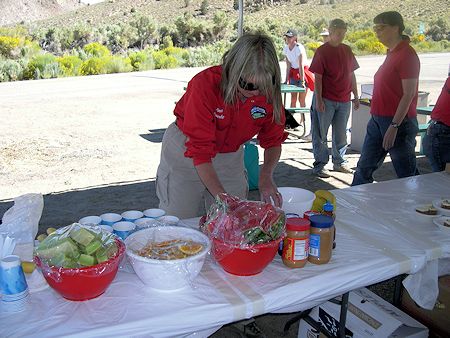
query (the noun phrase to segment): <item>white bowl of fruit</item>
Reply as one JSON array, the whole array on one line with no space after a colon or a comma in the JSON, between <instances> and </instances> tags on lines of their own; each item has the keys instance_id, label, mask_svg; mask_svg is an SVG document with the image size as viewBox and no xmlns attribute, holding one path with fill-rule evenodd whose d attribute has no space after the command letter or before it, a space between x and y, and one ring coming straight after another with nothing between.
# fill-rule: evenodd
<instances>
[{"instance_id":1,"label":"white bowl of fruit","mask_svg":"<svg viewBox=\"0 0 450 338\"><path fill-rule=\"evenodd\" d=\"M152 288L163 291L169 291L181 289L190 286L201 270L205 260L206 256L210 250L211 246L209 238L199 231L191 228L180 226L168 226L157 226L141 230L132 234L125 240L127 256L137 275L143 283Z\"/></svg>"}]
</instances>

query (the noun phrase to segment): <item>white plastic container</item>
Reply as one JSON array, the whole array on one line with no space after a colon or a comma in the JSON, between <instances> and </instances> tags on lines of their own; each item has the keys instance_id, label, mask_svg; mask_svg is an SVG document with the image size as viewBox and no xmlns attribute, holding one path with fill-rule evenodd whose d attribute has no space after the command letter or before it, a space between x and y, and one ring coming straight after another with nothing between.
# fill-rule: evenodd
<instances>
[{"instance_id":1,"label":"white plastic container","mask_svg":"<svg viewBox=\"0 0 450 338\"><path fill-rule=\"evenodd\" d=\"M308 190L300 188L294 187L279 187L278 190L281 193L283 200L282 210L286 213L294 213L299 215L302 217L305 211L311 210L312 205L315 199L315 194Z\"/></svg>"},{"instance_id":2,"label":"white plastic container","mask_svg":"<svg viewBox=\"0 0 450 338\"><path fill-rule=\"evenodd\" d=\"M207 254L210 250L211 246L209 238L198 230L179 226L157 226L137 231L126 238L125 243L127 248L126 253L136 273L143 283L152 288L162 291L171 291L181 289L190 286L199 273L204 263ZM146 258L138 255L135 252L141 249L150 241L160 242L175 239L191 240L202 244L203 248L200 252L194 255L183 259L167 260L162 260Z\"/></svg>"}]
</instances>

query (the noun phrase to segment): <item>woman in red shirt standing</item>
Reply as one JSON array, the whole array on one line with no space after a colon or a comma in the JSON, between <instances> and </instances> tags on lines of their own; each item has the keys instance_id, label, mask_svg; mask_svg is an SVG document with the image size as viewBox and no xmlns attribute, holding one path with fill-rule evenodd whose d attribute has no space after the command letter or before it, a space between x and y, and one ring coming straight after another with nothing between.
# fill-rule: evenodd
<instances>
[{"instance_id":1,"label":"woman in red shirt standing","mask_svg":"<svg viewBox=\"0 0 450 338\"><path fill-rule=\"evenodd\" d=\"M409 38L402 34L405 27L400 13L392 11L379 14L374 19L374 30L380 42L388 48L386 59L374 76L374 87L371 105L371 118L368 123L367 130L360 158L353 179L352 185L356 185L373 182L373 174L383 163L385 157L389 153L398 178L412 176L419 173L416 166L415 148L416 144L415 140L418 130L418 124L416 116L416 109L418 94L418 80L420 68L420 61L415 51L409 44Z\"/></svg>"},{"instance_id":2,"label":"woman in red shirt standing","mask_svg":"<svg viewBox=\"0 0 450 338\"><path fill-rule=\"evenodd\" d=\"M425 137L423 141L424 147L424 151L432 167L433 171L444 171L446 163L450 163L450 70L447 79L443 87L440 95L431 113L431 120Z\"/></svg>"},{"instance_id":3,"label":"woman in red shirt standing","mask_svg":"<svg viewBox=\"0 0 450 338\"><path fill-rule=\"evenodd\" d=\"M243 159L243 144L257 135L260 145L264 150L264 162L260 169L259 188L262 201L267 202L273 201L276 206L281 206L282 201L272 176L281 153L281 145L288 135L284 131L285 116L281 98L281 82L280 69L276 51L272 41L266 35L250 34L241 37L223 57L222 65L208 68L198 74L189 82L186 92L178 102L174 110L176 121L169 126L164 135L162 143L161 158L157 173L156 191L160 202L159 207L181 218L188 218L203 215L218 194L225 192L246 199L248 188Z\"/></svg>"}]
</instances>

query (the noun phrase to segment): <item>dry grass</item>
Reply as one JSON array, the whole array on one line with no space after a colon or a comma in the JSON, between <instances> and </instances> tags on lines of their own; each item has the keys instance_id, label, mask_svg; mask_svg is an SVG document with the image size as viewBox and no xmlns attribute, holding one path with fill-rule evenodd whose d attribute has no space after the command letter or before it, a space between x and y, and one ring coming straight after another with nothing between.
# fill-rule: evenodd
<instances>
[{"instance_id":1,"label":"dry grass","mask_svg":"<svg viewBox=\"0 0 450 338\"><path fill-rule=\"evenodd\" d=\"M437 18L444 18L448 20L450 16L450 8L446 1L438 0L337 0L335 5L319 5L319 0L309 0L307 4L300 5L298 0L288 0L280 2L275 2L275 6L247 7L245 11L245 22L257 23L267 19L279 21L286 25L298 25L305 22L323 19L328 20L337 17L352 21L359 25L369 25L373 17L380 12L388 10L397 10L403 14L407 23L415 26L420 22L428 22ZM134 13L140 13L152 16L160 26L169 24L186 11L199 18L210 18L218 9L226 12L232 22L237 21L238 15L237 11L233 9L233 0L208 0L209 6L208 13L204 17L200 15L200 7L202 0L188 0L189 5L185 7L185 1L179 0L107 0L98 4L86 6L60 14L59 10L55 12L53 17L45 20L35 21L34 25L45 27L55 26L62 27L72 26L84 22L94 26L109 23L127 22L133 17ZM44 0L36 1L28 0L28 7L46 2L54 4L55 0ZM25 13L14 13L10 11L10 15L19 15L21 20L27 21L34 18L27 18ZM0 12L4 12L1 7L0 2ZM252 1L244 1L248 4Z\"/></svg>"}]
</instances>

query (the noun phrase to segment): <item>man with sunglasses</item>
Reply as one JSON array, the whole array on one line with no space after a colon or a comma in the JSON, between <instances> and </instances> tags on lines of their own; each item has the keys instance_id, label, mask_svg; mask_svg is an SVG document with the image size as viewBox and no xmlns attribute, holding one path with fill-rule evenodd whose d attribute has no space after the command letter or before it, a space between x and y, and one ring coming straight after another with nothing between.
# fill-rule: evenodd
<instances>
[{"instance_id":1,"label":"man with sunglasses","mask_svg":"<svg viewBox=\"0 0 450 338\"><path fill-rule=\"evenodd\" d=\"M239 38L233 47L225 54L221 65L208 68L198 74L189 82L185 93L178 102L174 110L176 121L169 126L163 137L160 163L158 168L156 185L160 208L164 209L168 213L184 219L204 215L214 201L215 197L221 193L227 193L243 198L247 198L248 186L244 165L243 144L252 139L256 134L260 145L264 150L264 162L261 167L258 186L262 201L281 206L282 200L273 179L273 172L281 154L281 145L288 135L284 130L285 117L281 97L281 80L280 69L276 51L272 41L266 36L258 34L248 34Z\"/></svg>"},{"instance_id":2,"label":"man with sunglasses","mask_svg":"<svg viewBox=\"0 0 450 338\"><path fill-rule=\"evenodd\" d=\"M313 174L322 178L331 177L325 168L329 160L329 151L327 141L327 136L330 125L332 126L332 154L333 170L344 173L352 173L352 171L344 165L345 161L344 157L347 147L347 137L346 132L351 106L351 93L354 93L353 106L355 110L359 108L358 94L354 72L359 66L350 47L342 43L348 26L342 19L335 19L330 22L329 29L329 40L317 49L310 66L310 70L315 73L315 89L312 104L312 137L314 160Z\"/></svg>"}]
</instances>

